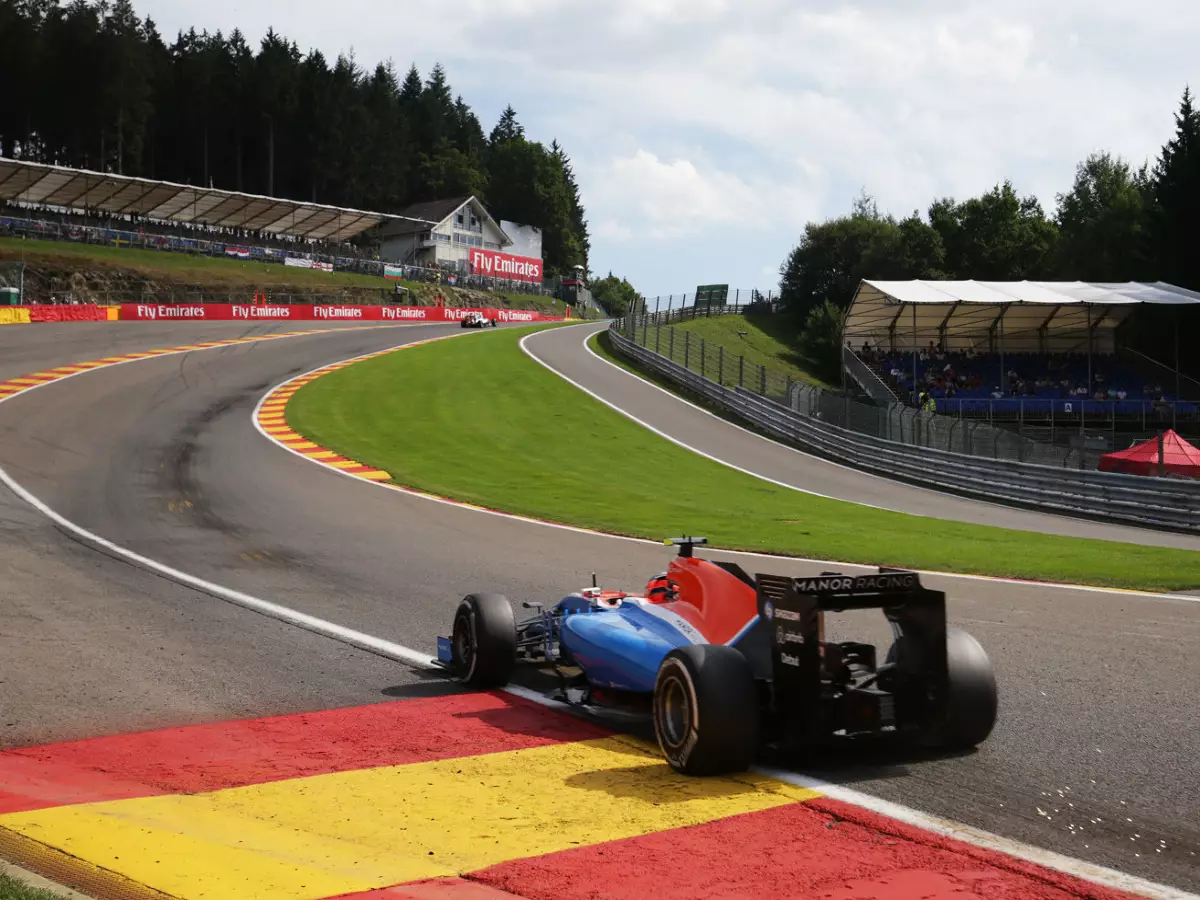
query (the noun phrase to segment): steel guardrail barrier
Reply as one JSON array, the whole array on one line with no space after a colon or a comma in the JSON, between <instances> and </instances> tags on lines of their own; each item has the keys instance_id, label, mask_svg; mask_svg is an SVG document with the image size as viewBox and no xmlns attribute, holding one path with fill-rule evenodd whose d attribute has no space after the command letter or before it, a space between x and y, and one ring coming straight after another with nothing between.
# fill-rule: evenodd
<instances>
[{"instance_id":1,"label":"steel guardrail barrier","mask_svg":"<svg viewBox=\"0 0 1200 900\"><path fill-rule=\"evenodd\" d=\"M616 350L709 402L744 419L766 433L861 470L955 494L1076 516L1200 534L1200 482L1058 468L1030 463L973 456L913 446L864 435L797 412L784 405L741 388L724 387L628 339L620 333L620 322L611 323L608 334Z\"/></svg>"}]
</instances>

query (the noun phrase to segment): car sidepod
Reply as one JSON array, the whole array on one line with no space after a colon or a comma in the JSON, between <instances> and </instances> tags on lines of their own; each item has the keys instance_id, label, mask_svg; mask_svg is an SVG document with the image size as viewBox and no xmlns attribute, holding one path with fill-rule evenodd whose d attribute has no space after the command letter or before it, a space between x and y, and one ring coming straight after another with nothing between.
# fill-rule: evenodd
<instances>
[{"instance_id":1,"label":"car sidepod","mask_svg":"<svg viewBox=\"0 0 1200 900\"><path fill-rule=\"evenodd\" d=\"M682 619L655 607L646 600L625 600L617 609L570 615L562 621L559 631L560 643L583 670L587 679L593 686L648 694L653 692L660 664L670 651L680 646L705 642L703 636Z\"/></svg>"}]
</instances>

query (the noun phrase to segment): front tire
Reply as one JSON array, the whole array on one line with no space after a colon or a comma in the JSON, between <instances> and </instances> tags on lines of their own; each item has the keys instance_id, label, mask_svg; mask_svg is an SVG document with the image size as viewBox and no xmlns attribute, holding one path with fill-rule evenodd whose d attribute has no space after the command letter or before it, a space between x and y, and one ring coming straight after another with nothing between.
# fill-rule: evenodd
<instances>
[{"instance_id":1,"label":"front tire","mask_svg":"<svg viewBox=\"0 0 1200 900\"><path fill-rule=\"evenodd\" d=\"M509 601L504 595L485 593L466 595L456 611L452 636L452 670L464 684L481 689L501 688L510 682L516 666L517 640L515 618Z\"/></svg>"},{"instance_id":2,"label":"front tire","mask_svg":"<svg viewBox=\"0 0 1200 900\"><path fill-rule=\"evenodd\" d=\"M686 645L670 652L660 665L653 694L653 720L659 745L670 767L684 775L705 776L745 771L753 762L759 739L759 715L757 687L751 667L741 651L722 645Z\"/></svg>"}]
</instances>

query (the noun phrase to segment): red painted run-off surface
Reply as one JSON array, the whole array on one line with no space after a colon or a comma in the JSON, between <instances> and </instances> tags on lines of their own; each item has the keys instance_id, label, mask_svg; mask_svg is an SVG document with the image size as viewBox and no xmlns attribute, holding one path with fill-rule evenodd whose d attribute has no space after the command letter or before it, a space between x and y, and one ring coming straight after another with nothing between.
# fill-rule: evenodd
<instances>
[{"instance_id":1,"label":"red painted run-off surface","mask_svg":"<svg viewBox=\"0 0 1200 900\"><path fill-rule=\"evenodd\" d=\"M556 714L530 702L508 694L465 694L246 721L216 723L0 752L0 814L71 804L175 793L196 793L338 772L501 752L606 736L610 733L573 717Z\"/></svg>"},{"instance_id":2,"label":"red painted run-off surface","mask_svg":"<svg viewBox=\"0 0 1200 900\"><path fill-rule=\"evenodd\" d=\"M474 881L533 900L580 900L603 897L615 900L716 900L780 898L819 898L829 900L1129 900L1130 896L1000 854L938 836L839 802L821 799L695 826L504 864L469 876Z\"/></svg>"},{"instance_id":3,"label":"red painted run-off surface","mask_svg":"<svg viewBox=\"0 0 1200 900\"><path fill-rule=\"evenodd\" d=\"M300 305L203 303L190 305L124 304L120 306L120 319L138 321L219 320L333 321L432 322L458 322L473 313L482 313L486 318L500 322L543 322L564 321L562 316L548 316L535 311L485 308L477 309L388 305L366 306L344 305Z\"/></svg>"}]
</instances>

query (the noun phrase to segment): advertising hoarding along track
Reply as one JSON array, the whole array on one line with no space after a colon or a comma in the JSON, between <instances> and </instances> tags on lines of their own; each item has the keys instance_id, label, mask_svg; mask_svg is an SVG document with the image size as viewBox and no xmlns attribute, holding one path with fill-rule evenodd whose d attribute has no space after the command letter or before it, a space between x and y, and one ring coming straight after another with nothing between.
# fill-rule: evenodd
<instances>
[{"instance_id":1,"label":"advertising hoarding along track","mask_svg":"<svg viewBox=\"0 0 1200 900\"><path fill-rule=\"evenodd\" d=\"M565 321L563 316L549 316L536 311L488 308L423 307L392 305L361 306L353 305L310 305L197 303L189 304L121 304L119 318L123 321L170 321L193 320L234 321L322 321L333 320L375 322L458 322L473 313L482 313L486 318L500 322L525 323Z\"/></svg>"}]
</instances>

